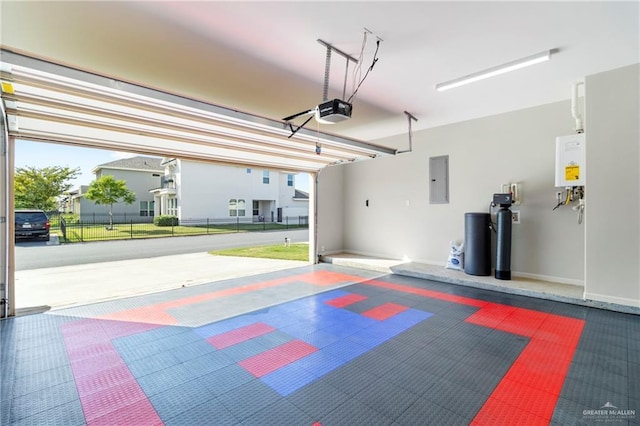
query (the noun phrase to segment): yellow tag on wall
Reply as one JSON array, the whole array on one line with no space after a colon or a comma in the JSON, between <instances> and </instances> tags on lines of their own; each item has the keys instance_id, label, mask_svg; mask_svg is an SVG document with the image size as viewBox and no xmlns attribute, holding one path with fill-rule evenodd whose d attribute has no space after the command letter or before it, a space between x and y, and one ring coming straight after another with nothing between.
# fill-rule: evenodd
<instances>
[{"instance_id":1,"label":"yellow tag on wall","mask_svg":"<svg viewBox=\"0 0 640 426\"><path fill-rule=\"evenodd\" d=\"M13 84L9 82L3 81L1 82L2 92L9 94L13 94L14 92Z\"/></svg>"},{"instance_id":2,"label":"yellow tag on wall","mask_svg":"<svg viewBox=\"0 0 640 426\"><path fill-rule=\"evenodd\" d=\"M579 180L580 169L579 165L570 165L565 167L565 180L568 181L575 181Z\"/></svg>"}]
</instances>

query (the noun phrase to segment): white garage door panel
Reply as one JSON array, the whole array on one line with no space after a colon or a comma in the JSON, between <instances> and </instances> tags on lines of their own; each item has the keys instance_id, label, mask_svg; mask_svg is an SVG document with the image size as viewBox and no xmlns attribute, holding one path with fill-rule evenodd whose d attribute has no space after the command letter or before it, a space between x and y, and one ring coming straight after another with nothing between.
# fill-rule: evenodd
<instances>
[{"instance_id":1,"label":"white garage door panel","mask_svg":"<svg viewBox=\"0 0 640 426\"><path fill-rule=\"evenodd\" d=\"M15 132L18 137L33 140L54 141L121 151L129 151L142 153L164 155L169 152L176 157L191 159L212 160L219 162L279 168L286 170L300 170L313 171L326 165L284 153L278 156L252 152L246 158L240 159L242 147L233 147L221 148L207 142L199 142L193 138L181 141L179 137L167 138L155 137L132 133L125 133L104 128L97 130L84 124L75 124L57 121L57 122L29 117L19 117L19 131Z\"/></svg>"},{"instance_id":2,"label":"white garage door panel","mask_svg":"<svg viewBox=\"0 0 640 426\"><path fill-rule=\"evenodd\" d=\"M290 138L291 132L283 122L268 119L91 74L15 54L2 50L3 100L10 119L9 134L17 138L105 147L121 150L197 159L226 163L259 166L295 171L313 172L330 165L396 154L395 150L329 134L304 129ZM319 144L322 153L315 153Z\"/></svg>"}]
</instances>

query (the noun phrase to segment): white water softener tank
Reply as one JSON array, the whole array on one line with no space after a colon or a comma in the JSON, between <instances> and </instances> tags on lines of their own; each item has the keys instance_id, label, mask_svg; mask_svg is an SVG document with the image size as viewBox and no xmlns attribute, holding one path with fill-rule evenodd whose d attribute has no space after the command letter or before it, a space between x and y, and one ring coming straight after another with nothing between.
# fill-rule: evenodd
<instances>
[{"instance_id":1,"label":"white water softener tank","mask_svg":"<svg viewBox=\"0 0 640 426\"><path fill-rule=\"evenodd\" d=\"M556 138L556 160L555 187L568 187L585 186L585 165L586 161L585 142L585 133L573 134L575 135L561 136Z\"/></svg>"}]
</instances>

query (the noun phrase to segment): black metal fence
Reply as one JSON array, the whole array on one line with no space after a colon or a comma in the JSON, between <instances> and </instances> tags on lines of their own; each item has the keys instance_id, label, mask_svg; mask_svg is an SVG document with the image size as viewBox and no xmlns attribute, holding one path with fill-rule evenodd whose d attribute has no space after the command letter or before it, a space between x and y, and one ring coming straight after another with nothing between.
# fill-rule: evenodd
<instances>
[{"instance_id":1,"label":"black metal fence","mask_svg":"<svg viewBox=\"0 0 640 426\"><path fill-rule=\"evenodd\" d=\"M59 216L59 228L62 235L61 240L65 242L76 242L99 241L121 239L147 238L228 233L243 232L260 232L264 231L308 228L309 222L308 216L298 216L284 217L281 222L255 221L250 218L226 218L182 219L177 225L173 224L169 226L157 226L153 222L130 219L126 222L121 218L110 223L108 216L99 220L93 218L89 221ZM54 220L51 227L55 230Z\"/></svg>"}]
</instances>

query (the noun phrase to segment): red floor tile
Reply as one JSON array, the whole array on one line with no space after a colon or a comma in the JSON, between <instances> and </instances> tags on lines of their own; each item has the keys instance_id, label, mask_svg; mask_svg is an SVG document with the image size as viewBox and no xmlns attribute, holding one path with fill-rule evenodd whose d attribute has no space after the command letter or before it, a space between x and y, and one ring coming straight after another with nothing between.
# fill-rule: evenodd
<instances>
[{"instance_id":1,"label":"red floor tile","mask_svg":"<svg viewBox=\"0 0 640 426\"><path fill-rule=\"evenodd\" d=\"M421 295L422 296L466 305L482 307L489 303L481 300L458 296L425 289L418 288L406 285L392 283L376 280L370 280L363 283L365 284L399 291L411 294Z\"/></svg>"},{"instance_id":2,"label":"red floor tile","mask_svg":"<svg viewBox=\"0 0 640 426\"><path fill-rule=\"evenodd\" d=\"M287 365L301 358L317 351L317 348L302 341L294 340L239 362L239 365L256 377L261 377Z\"/></svg>"},{"instance_id":3,"label":"red floor tile","mask_svg":"<svg viewBox=\"0 0 640 426\"><path fill-rule=\"evenodd\" d=\"M362 315L370 318L380 320L382 321L392 317L408 309L408 307L401 305L393 303L386 303L384 304L369 310L362 313Z\"/></svg>"},{"instance_id":4,"label":"red floor tile","mask_svg":"<svg viewBox=\"0 0 640 426\"><path fill-rule=\"evenodd\" d=\"M351 294L333 299L326 302L326 304L337 308L343 308L350 305L358 302L367 299L367 297L362 295L354 294Z\"/></svg>"},{"instance_id":5,"label":"red floor tile","mask_svg":"<svg viewBox=\"0 0 640 426\"><path fill-rule=\"evenodd\" d=\"M218 349L222 349L268 333L276 330L273 327L263 323L256 323L241 328L217 335L211 337L207 339L208 342Z\"/></svg>"},{"instance_id":6,"label":"red floor tile","mask_svg":"<svg viewBox=\"0 0 640 426\"><path fill-rule=\"evenodd\" d=\"M164 424L153 407L147 399L132 401L130 404L126 405L115 411L109 412L98 417L87 420L87 426L102 426L129 425L160 426Z\"/></svg>"}]
</instances>

